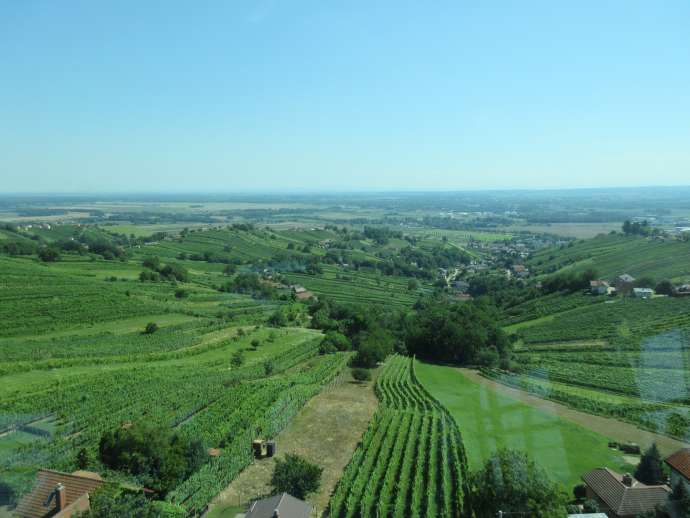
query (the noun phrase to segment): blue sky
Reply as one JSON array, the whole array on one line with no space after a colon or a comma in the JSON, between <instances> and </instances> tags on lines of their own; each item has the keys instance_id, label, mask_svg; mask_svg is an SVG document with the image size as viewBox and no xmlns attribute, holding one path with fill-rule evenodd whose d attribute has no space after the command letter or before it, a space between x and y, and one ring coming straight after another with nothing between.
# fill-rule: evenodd
<instances>
[{"instance_id":1,"label":"blue sky","mask_svg":"<svg viewBox=\"0 0 690 518\"><path fill-rule=\"evenodd\" d=\"M451 1L447 2L363 1L104 1L0 0L0 192L196 191L534 188L690 184L690 3L686 0L644 1Z\"/></svg>"}]
</instances>

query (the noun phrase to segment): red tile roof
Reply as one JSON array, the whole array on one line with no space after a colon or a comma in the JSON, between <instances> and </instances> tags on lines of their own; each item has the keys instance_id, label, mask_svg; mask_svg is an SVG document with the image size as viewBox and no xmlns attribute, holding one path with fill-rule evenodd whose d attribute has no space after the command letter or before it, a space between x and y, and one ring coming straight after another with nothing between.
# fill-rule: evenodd
<instances>
[{"instance_id":1,"label":"red tile roof","mask_svg":"<svg viewBox=\"0 0 690 518\"><path fill-rule=\"evenodd\" d=\"M69 506L86 493L92 492L105 483L97 474L71 474L45 469L39 471L32 492L21 499L15 511L16 515L23 518L43 518L54 515L57 511L56 507L57 503L54 497L48 506L45 505L51 494L59 483L64 485L66 492L66 505Z\"/></svg>"},{"instance_id":2,"label":"red tile roof","mask_svg":"<svg viewBox=\"0 0 690 518\"><path fill-rule=\"evenodd\" d=\"M618 516L634 516L653 509L658 505L666 502L671 491L669 487L664 485L646 485L633 479L633 486L626 486L623 482L623 476L607 468L599 468L583 475L582 479L611 510Z\"/></svg>"},{"instance_id":3,"label":"red tile roof","mask_svg":"<svg viewBox=\"0 0 690 518\"><path fill-rule=\"evenodd\" d=\"M688 480L690 480L690 448L685 448L677 451L665 459L666 464L679 473Z\"/></svg>"}]
</instances>

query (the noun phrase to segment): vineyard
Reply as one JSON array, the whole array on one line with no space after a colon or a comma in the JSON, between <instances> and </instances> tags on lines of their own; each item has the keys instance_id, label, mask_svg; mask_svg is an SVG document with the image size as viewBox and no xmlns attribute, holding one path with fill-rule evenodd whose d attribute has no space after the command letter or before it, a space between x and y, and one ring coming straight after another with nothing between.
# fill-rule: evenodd
<instances>
[{"instance_id":1,"label":"vineyard","mask_svg":"<svg viewBox=\"0 0 690 518\"><path fill-rule=\"evenodd\" d=\"M673 240L660 242L652 238L632 237L621 235L601 235L591 239L578 241L571 246L564 247L558 250L548 249L535 254L529 262L530 268L541 273L551 273L563 270L578 271L594 268L601 277L613 280L616 276L627 273L636 277L643 276L650 276L658 280L665 279L682 279L690 275L690 243Z\"/></svg>"},{"instance_id":2,"label":"vineyard","mask_svg":"<svg viewBox=\"0 0 690 518\"><path fill-rule=\"evenodd\" d=\"M143 419L158 425L169 426L181 434L201 440L206 448L220 448L221 456L212 458L168 496L170 501L181 504L190 511L198 512L243 468L251 461L251 437L259 433L270 438L280 431L300 408L344 367L350 357L347 353L317 356L319 340L317 334L284 330L277 339L275 347L268 344L241 368L229 368L229 351L244 348L249 341L266 335L258 331L227 341L192 356L190 361L183 355L173 359L143 361L102 369L80 370L78 375L70 375L71 368L63 367L64 376L54 382L37 378L32 385L24 381L20 390L12 390L12 383L4 389L0 409L3 416L2 431L9 431L49 423L50 433L15 450L0 448L4 477L20 486L25 484L32 468L51 466L57 469L72 470L76 452L82 448L94 451L102 433L127 422ZM100 472L104 467L94 466Z\"/></svg>"},{"instance_id":3,"label":"vineyard","mask_svg":"<svg viewBox=\"0 0 690 518\"><path fill-rule=\"evenodd\" d=\"M376 391L382 405L373 419L334 493L330 505L330 516L340 518L384 516L405 517L439 516L456 517L462 515L467 467L462 439L454 421L447 412L417 381L414 371L414 360L397 356L388 360L377 380Z\"/></svg>"},{"instance_id":4,"label":"vineyard","mask_svg":"<svg viewBox=\"0 0 690 518\"><path fill-rule=\"evenodd\" d=\"M526 344L601 339L618 342L639 341L640 337L650 336L673 330L690 328L690 298L662 298L648 300L632 299L631 298L608 301L600 304L593 304L555 315L543 321L527 322L520 326L518 333Z\"/></svg>"}]
</instances>

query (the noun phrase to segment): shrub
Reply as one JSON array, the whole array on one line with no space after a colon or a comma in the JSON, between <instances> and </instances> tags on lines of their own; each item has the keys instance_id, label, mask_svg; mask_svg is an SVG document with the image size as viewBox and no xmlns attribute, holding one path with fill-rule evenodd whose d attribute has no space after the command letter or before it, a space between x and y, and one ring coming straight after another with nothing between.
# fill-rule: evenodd
<instances>
[{"instance_id":1,"label":"shrub","mask_svg":"<svg viewBox=\"0 0 690 518\"><path fill-rule=\"evenodd\" d=\"M41 261L46 262L55 262L60 260L60 255L58 250L52 247L46 247L39 250L38 255Z\"/></svg>"},{"instance_id":2,"label":"shrub","mask_svg":"<svg viewBox=\"0 0 690 518\"><path fill-rule=\"evenodd\" d=\"M144 332L146 334L152 334L156 332L159 328L157 324L153 322L151 322L146 325Z\"/></svg>"}]
</instances>

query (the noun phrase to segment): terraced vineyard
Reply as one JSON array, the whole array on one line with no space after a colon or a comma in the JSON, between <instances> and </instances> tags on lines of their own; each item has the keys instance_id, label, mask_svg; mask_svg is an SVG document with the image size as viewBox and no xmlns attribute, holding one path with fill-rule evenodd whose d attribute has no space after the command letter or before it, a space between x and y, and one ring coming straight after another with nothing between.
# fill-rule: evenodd
<instances>
[{"instance_id":1,"label":"terraced vineyard","mask_svg":"<svg viewBox=\"0 0 690 518\"><path fill-rule=\"evenodd\" d=\"M665 279L682 279L690 276L690 243L673 240L659 241L653 238L619 235L602 235L591 239L580 241L559 250L548 249L537 253L529 262L530 268L540 273L550 273L562 270L582 271L588 268L595 268L603 278L613 279L617 276L626 273L636 276L650 276L658 280Z\"/></svg>"},{"instance_id":2,"label":"terraced vineyard","mask_svg":"<svg viewBox=\"0 0 690 518\"><path fill-rule=\"evenodd\" d=\"M467 466L462 438L456 425L443 406L433 399L417 380L414 371L414 360L397 356L388 360L377 381L376 391L382 405L371 423L335 491L330 504L330 516L337 518L368 517L414 517L431 516L456 517L462 515Z\"/></svg>"},{"instance_id":3,"label":"terraced vineyard","mask_svg":"<svg viewBox=\"0 0 690 518\"><path fill-rule=\"evenodd\" d=\"M323 266L323 274L316 276L298 273L291 273L286 276L292 281L301 284L318 295L325 295L334 300L346 303L357 303L366 302L392 304L399 306L411 306L418 297L418 292L407 290L408 279L386 276L379 276L374 274L347 270L343 272L332 266Z\"/></svg>"},{"instance_id":4,"label":"terraced vineyard","mask_svg":"<svg viewBox=\"0 0 690 518\"><path fill-rule=\"evenodd\" d=\"M527 322L519 328L519 333L524 342L530 344L568 341L601 339L618 341L631 339L635 340L642 336L650 336L676 329L690 329L690 298L657 298L646 300L626 298L582 307L556 315L543 321Z\"/></svg>"}]
</instances>

